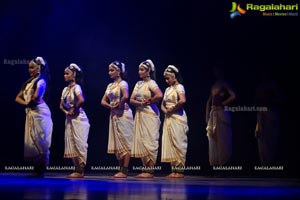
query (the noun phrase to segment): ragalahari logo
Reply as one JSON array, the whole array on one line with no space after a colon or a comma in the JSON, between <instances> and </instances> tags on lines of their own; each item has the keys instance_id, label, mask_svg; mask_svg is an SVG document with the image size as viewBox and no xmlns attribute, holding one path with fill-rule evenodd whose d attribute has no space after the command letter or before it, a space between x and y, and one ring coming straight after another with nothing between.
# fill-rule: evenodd
<instances>
[{"instance_id":1,"label":"ragalahari logo","mask_svg":"<svg viewBox=\"0 0 300 200\"><path fill-rule=\"evenodd\" d=\"M247 11L243 9L239 6L241 5L236 3L237 2L232 2L232 7L230 11L231 12L230 17L232 19L236 17L237 16L241 16L241 14L245 14L246 12Z\"/></svg>"}]
</instances>

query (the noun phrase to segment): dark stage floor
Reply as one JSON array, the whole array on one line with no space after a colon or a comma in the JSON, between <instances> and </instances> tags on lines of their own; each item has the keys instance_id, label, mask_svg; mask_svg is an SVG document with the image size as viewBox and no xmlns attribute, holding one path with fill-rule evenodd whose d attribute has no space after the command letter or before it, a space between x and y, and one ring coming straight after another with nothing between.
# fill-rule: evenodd
<instances>
[{"instance_id":1,"label":"dark stage floor","mask_svg":"<svg viewBox=\"0 0 300 200\"><path fill-rule=\"evenodd\" d=\"M106 175L86 174L85 178L81 179L68 179L65 174L54 173L48 174L43 179L27 178L25 173L0 173L0 199L59 199L118 199L127 200L134 199L138 200L167 199L176 199L221 200L276 199L282 199L286 200L295 199L300 200L300 184L299 180L290 178L260 178L230 177L222 178L198 176L187 176L183 179L167 179L163 176L157 176L151 180L139 179L130 176L126 179L113 179Z\"/></svg>"}]
</instances>

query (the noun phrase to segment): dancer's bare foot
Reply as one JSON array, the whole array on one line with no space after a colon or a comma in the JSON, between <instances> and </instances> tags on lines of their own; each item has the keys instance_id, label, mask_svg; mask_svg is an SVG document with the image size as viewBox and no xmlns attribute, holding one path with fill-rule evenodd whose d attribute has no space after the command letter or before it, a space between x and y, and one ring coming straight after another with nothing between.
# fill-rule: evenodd
<instances>
[{"instance_id":1,"label":"dancer's bare foot","mask_svg":"<svg viewBox=\"0 0 300 200\"><path fill-rule=\"evenodd\" d=\"M72 173L66 177L70 178L83 178L84 177L83 173L74 172Z\"/></svg>"},{"instance_id":2,"label":"dancer's bare foot","mask_svg":"<svg viewBox=\"0 0 300 200\"><path fill-rule=\"evenodd\" d=\"M180 173L171 173L171 174L166 177L168 178L184 178L184 174Z\"/></svg>"},{"instance_id":3,"label":"dancer's bare foot","mask_svg":"<svg viewBox=\"0 0 300 200\"><path fill-rule=\"evenodd\" d=\"M168 178L172 178L176 175L175 174L173 171L172 173L165 177Z\"/></svg>"},{"instance_id":4,"label":"dancer's bare foot","mask_svg":"<svg viewBox=\"0 0 300 200\"><path fill-rule=\"evenodd\" d=\"M182 173L175 173L175 178L184 178L184 174Z\"/></svg>"},{"instance_id":5,"label":"dancer's bare foot","mask_svg":"<svg viewBox=\"0 0 300 200\"><path fill-rule=\"evenodd\" d=\"M142 178L143 175L144 177L144 172L141 173L134 177L138 178Z\"/></svg>"},{"instance_id":6,"label":"dancer's bare foot","mask_svg":"<svg viewBox=\"0 0 300 200\"><path fill-rule=\"evenodd\" d=\"M135 177L138 178L153 178L154 177L153 174L146 172L144 172L139 174Z\"/></svg>"},{"instance_id":7,"label":"dancer's bare foot","mask_svg":"<svg viewBox=\"0 0 300 200\"><path fill-rule=\"evenodd\" d=\"M122 172L119 172L114 175L113 174L113 178L127 178L127 175Z\"/></svg>"}]
</instances>

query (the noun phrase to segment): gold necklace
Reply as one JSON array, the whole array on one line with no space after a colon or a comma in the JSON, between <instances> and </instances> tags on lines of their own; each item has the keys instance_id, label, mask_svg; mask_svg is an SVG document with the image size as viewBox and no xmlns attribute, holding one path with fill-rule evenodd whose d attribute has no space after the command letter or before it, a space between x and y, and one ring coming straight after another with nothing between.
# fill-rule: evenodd
<instances>
[{"instance_id":1,"label":"gold necklace","mask_svg":"<svg viewBox=\"0 0 300 200\"><path fill-rule=\"evenodd\" d=\"M175 91L176 94L176 89L178 85L178 83L177 83L173 84L173 85L169 87L169 89L165 95L167 100L169 97L172 97L172 95Z\"/></svg>"},{"instance_id":2,"label":"gold necklace","mask_svg":"<svg viewBox=\"0 0 300 200\"><path fill-rule=\"evenodd\" d=\"M118 87L120 83L122 80L118 80L120 81L113 82L109 87L110 92L111 91L117 87Z\"/></svg>"}]
</instances>

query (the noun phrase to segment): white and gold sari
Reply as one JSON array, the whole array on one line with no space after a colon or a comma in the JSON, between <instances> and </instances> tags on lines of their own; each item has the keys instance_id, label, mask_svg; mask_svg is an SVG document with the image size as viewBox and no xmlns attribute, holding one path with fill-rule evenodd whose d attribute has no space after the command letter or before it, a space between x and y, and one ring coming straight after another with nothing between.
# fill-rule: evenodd
<instances>
[{"instance_id":1,"label":"white and gold sari","mask_svg":"<svg viewBox=\"0 0 300 200\"><path fill-rule=\"evenodd\" d=\"M189 129L188 124L187 116L183 108L176 110L176 112L169 116L166 115L164 121L163 126L162 145L162 149L161 162L167 162L171 163L173 167L180 166L185 166L187 147L187 133ZM179 94L185 92L183 85L179 84L178 85L169 87L165 90L163 101L165 102L166 108L170 108L176 105L179 99Z\"/></svg>"},{"instance_id":2,"label":"white and gold sari","mask_svg":"<svg viewBox=\"0 0 300 200\"><path fill-rule=\"evenodd\" d=\"M50 151L49 149L51 145L52 132L53 128L53 124L50 110L47 104L44 102L33 107L27 107L26 110L25 134L24 156L26 160L34 160L45 159L46 163L44 164L48 164ZM33 87L34 83L37 78L34 78L31 82L27 84L23 92L23 97L26 102L30 102L33 94L34 94ZM46 87L46 82L42 79L37 82L37 88L41 86Z\"/></svg>"},{"instance_id":3,"label":"white and gold sari","mask_svg":"<svg viewBox=\"0 0 300 200\"><path fill-rule=\"evenodd\" d=\"M136 111L134 119L134 136L132 152L132 157L136 157L141 158L144 165L151 161L156 164L158 150L159 132L161 122L159 115L159 110L157 104L152 104L145 106L140 106L136 107ZM141 101L146 99L151 98L151 90L154 91L158 86L154 79L149 81L140 81L135 85L134 92L136 95L136 100Z\"/></svg>"},{"instance_id":4,"label":"white and gold sari","mask_svg":"<svg viewBox=\"0 0 300 200\"><path fill-rule=\"evenodd\" d=\"M81 109L80 107L78 115L72 116L66 115L65 126L65 147L64 158L78 158L80 163L86 164L87 159L87 155L88 143L87 143L89 132L90 125L86 114L82 107ZM76 95L82 93L81 86L76 84L72 87L65 87L62 93L61 99L63 100L64 106L66 109L70 109L74 105L76 105L77 100Z\"/></svg>"},{"instance_id":5,"label":"white and gold sari","mask_svg":"<svg viewBox=\"0 0 300 200\"><path fill-rule=\"evenodd\" d=\"M114 153L118 159L122 158L125 154L130 154L132 145L133 135L133 117L132 110L125 103L124 109L116 108L111 110L109 124L109 129L108 146L107 153ZM128 86L127 82L123 80L119 83L112 83L108 85L105 93L109 99L110 105L115 105L120 102L121 96L121 92L122 88L126 88L128 91Z\"/></svg>"}]
</instances>

